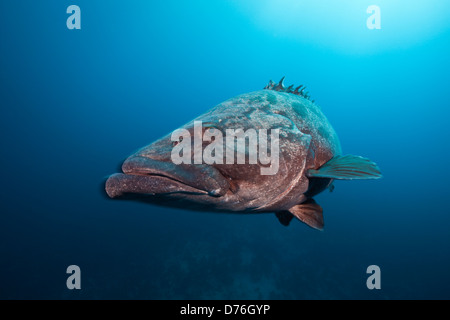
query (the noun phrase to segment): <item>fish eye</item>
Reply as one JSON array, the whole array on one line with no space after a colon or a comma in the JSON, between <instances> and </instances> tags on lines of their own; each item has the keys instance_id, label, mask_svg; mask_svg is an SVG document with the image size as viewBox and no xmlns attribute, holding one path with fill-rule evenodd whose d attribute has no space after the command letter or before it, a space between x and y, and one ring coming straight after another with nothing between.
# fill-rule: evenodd
<instances>
[{"instance_id":1,"label":"fish eye","mask_svg":"<svg viewBox=\"0 0 450 320\"><path fill-rule=\"evenodd\" d=\"M172 146L174 147L179 144L179 143L183 141L183 136L180 136L178 141L172 141Z\"/></svg>"}]
</instances>

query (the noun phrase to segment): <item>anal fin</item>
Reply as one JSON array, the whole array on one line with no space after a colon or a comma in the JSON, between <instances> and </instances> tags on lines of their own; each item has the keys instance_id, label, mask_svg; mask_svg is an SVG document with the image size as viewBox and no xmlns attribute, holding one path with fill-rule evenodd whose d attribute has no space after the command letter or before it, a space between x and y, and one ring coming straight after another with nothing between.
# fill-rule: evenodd
<instances>
[{"instance_id":1,"label":"anal fin","mask_svg":"<svg viewBox=\"0 0 450 320\"><path fill-rule=\"evenodd\" d=\"M296 205L288 210L295 217L309 226L315 229L319 230L323 230L324 226L323 211L322 207L316 203L313 199L309 199L302 204Z\"/></svg>"}]
</instances>

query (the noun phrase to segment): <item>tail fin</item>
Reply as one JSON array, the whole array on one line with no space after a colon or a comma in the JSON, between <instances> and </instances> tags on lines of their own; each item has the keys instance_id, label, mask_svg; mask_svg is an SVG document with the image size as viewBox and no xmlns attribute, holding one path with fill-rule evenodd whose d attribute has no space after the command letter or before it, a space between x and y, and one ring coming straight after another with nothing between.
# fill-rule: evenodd
<instances>
[{"instance_id":1,"label":"tail fin","mask_svg":"<svg viewBox=\"0 0 450 320\"><path fill-rule=\"evenodd\" d=\"M336 156L334 157L317 170L308 170L307 176L317 178L325 178L349 180L358 179L378 179L382 177L381 173L377 165L369 159L353 155L347 155L343 156Z\"/></svg>"}]
</instances>

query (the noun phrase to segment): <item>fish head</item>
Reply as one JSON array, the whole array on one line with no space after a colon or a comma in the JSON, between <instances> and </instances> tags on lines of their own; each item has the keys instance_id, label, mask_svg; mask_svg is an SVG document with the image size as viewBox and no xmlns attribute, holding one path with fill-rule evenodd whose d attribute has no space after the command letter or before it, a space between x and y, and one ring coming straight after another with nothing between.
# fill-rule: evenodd
<instances>
[{"instance_id":1,"label":"fish head","mask_svg":"<svg viewBox=\"0 0 450 320\"><path fill-rule=\"evenodd\" d=\"M213 197L223 196L227 191L229 187L228 181L213 167L206 164L175 164L172 160L171 156L173 148L177 143L171 140L171 134L164 137L141 149L127 158L122 165L122 173L115 174L109 177L106 183L106 191L110 198L119 198L131 194L139 194L144 196L159 195L164 195L169 196L178 194L191 195L207 195Z\"/></svg>"},{"instance_id":2,"label":"fish head","mask_svg":"<svg viewBox=\"0 0 450 320\"><path fill-rule=\"evenodd\" d=\"M299 194L307 190L307 179L303 177L308 154L310 136L299 131L293 122L283 111L265 105L264 95L256 93L225 101L208 112L153 143L139 150L123 162L122 173L111 175L106 183L106 192L112 198L119 198L130 194L139 195L149 200L161 201L164 197L164 205L168 204L167 200L182 203L182 207L198 209L200 207L213 211L243 211L270 208L271 204L278 203L293 189L301 185ZM298 198L287 199L286 207L298 202Z\"/></svg>"}]
</instances>

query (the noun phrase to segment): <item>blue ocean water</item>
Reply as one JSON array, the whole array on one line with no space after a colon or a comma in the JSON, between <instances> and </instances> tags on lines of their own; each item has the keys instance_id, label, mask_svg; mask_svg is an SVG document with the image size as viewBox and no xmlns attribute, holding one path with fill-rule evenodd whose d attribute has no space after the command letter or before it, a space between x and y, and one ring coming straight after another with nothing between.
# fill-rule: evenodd
<instances>
[{"instance_id":1,"label":"blue ocean water","mask_svg":"<svg viewBox=\"0 0 450 320\"><path fill-rule=\"evenodd\" d=\"M0 1L0 128L1 132L0 253L0 299L450 299L450 218L448 165L450 128L449 52L450 42L449 2L444 0L392 1L383 0L341 1L248 0L182 1L32 1ZM378 163L384 177L375 181L337 181L333 193L325 192L315 198L324 209L325 229L322 233L294 220L288 228L281 225L273 214L243 215L192 212L159 207L130 201L107 200L102 189L104 181L130 153L164 135L230 97L263 88L270 79L276 80L286 75L286 83L305 84L338 133L344 152L368 157ZM81 270L81 290L66 289L66 267L77 264ZM74 4L81 8L81 30L70 30L66 27L67 7ZM368 265L378 265L381 270L381 290L369 290L366 285ZM369 30L366 25L368 5L376 4L381 9L381 29Z\"/></svg>"}]
</instances>

